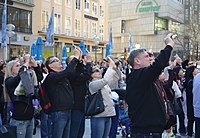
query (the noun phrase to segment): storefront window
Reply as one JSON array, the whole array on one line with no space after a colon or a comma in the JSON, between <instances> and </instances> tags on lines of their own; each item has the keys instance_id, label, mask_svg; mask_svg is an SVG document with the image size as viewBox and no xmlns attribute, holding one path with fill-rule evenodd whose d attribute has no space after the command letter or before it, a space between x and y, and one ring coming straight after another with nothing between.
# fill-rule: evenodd
<instances>
[{"instance_id":1,"label":"storefront window","mask_svg":"<svg viewBox=\"0 0 200 138\"><path fill-rule=\"evenodd\" d=\"M156 17L155 20L155 30L159 31L162 30L168 30L168 20L166 19Z\"/></svg>"}]
</instances>

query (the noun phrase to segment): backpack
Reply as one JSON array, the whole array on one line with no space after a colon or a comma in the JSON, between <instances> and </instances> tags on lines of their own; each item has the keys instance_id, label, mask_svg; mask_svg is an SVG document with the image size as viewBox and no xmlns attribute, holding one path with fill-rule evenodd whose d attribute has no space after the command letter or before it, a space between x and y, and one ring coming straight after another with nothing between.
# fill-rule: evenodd
<instances>
[{"instance_id":1,"label":"backpack","mask_svg":"<svg viewBox=\"0 0 200 138\"><path fill-rule=\"evenodd\" d=\"M39 93L40 105L45 113L48 114L52 113L51 112L51 110L52 106L49 98L47 93L45 83L44 84L45 81L44 79L44 81L43 83L40 83L39 88Z\"/></svg>"}]
</instances>

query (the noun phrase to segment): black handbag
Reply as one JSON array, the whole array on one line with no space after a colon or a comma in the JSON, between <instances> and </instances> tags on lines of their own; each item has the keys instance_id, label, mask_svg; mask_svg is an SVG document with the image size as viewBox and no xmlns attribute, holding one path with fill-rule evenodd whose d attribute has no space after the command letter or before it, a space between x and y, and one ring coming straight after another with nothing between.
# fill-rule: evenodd
<instances>
[{"instance_id":1,"label":"black handbag","mask_svg":"<svg viewBox=\"0 0 200 138\"><path fill-rule=\"evenodd\" d=\"M16 130L17 130L16 126L1 126L0 129L0 138L17 138L17 134Z\"/></svg>"},{"instance_id":2,"label":"black handbag","mask_svg":"<svg viewBox=\"0 0 200 138\"><path fill-rule=\"evenodd\" d=\"M99 91L93 94L91 94L88 90L85 97L85 115L87 116L91 116L96 115L103 112L105 109L104 102L103 104L103 99L102 94L100 89Z\"/></svg>"},{"instance_id":3,"label":"black handbag","mask_svg":"<svg viewBox=\"0 0 200 138\"><path fill-rule=\"evenodd\" d=\"M174 97L173 105L175 114L177 115L181 113L181 108L178 102L179 99L175 98Z\"/></svg>"}]
</instances>

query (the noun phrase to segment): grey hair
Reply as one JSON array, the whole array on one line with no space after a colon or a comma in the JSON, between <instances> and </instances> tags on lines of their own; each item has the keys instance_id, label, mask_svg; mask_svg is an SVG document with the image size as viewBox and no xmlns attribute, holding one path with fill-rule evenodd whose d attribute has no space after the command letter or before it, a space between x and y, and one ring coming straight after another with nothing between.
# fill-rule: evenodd
<instances>
[{"instance_id":1,"label":"grey hair","mask_svg":"<svg viewBox=\"0 0 200 138\"><path fill-rule=\"evenodd\" d=\"M5 76L5 80L6 78L11 76L15 76L16 75L12 73L12 69L15 64L19 62L18 60L12 60L9 62L8 63L6 66Z\"/></svg>"},{"instance_id":2,"label":"grey hair","mask_svg":"<svg viewBox=\"0 0 200 138\"><path fill-rule=\"evenodd\" d=\"M138 49L136 49L132 50L128 58L128 62L133 68L134 66L134 59L140 55L142 53L146 51L146 49L140 48Z\"/></svg>"}]
</instances>

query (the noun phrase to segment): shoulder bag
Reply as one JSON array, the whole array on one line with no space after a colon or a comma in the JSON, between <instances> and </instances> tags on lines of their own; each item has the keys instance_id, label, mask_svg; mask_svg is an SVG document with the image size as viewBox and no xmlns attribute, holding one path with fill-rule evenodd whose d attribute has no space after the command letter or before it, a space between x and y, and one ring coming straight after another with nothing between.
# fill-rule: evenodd
<instances>
[{"instance_id":1,"label":"shoulder bag","mask_svg":"<svg viewBox=\"0 0 200 138\"><path fill-rule=\"evenodd\" d=\"M97 92L93 94L90 93L89 90L88 90L85 97L85 115L87 116L91 116L96 115L103 112L105 109L104 102L103 104L103 99L102 94L100 89L98 92Z\"/></svg>"}]
</instances>

